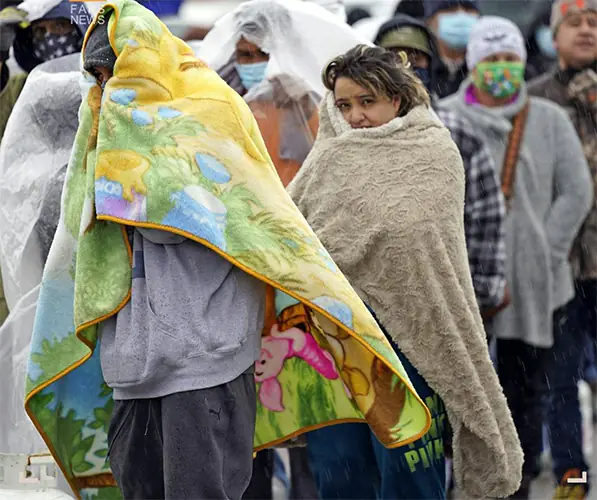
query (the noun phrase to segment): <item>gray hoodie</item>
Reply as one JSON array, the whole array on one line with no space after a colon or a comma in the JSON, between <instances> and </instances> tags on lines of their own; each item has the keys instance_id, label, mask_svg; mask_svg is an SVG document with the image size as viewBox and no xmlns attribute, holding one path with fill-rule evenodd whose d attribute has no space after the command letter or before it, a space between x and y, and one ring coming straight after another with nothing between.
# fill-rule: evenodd
<instances>
[{"instance_id":1,"label":"gray hoodie","mask_svg":"<svg viewBox=\"0 0 597 500\"><path fill-rule=\"evenodd\" d=\"M100 343L101 364L105 381L114 390L114 399L140 399L161 397L175 393L212 387L229 382L245 372L259 357L265 305L265 285L238 268L205 246L168 232L145 229L132 230L133 238L132 298L121 311L102 324Z\"/></svg>"}]
</instances>

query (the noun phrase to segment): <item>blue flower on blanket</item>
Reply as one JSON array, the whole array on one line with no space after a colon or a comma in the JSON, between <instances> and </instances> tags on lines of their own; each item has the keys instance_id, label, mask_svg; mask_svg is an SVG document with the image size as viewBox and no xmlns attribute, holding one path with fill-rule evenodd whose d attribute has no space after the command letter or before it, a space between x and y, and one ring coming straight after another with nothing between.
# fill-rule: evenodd
<instances>
[{"instance_id":1,"label":"blue flower on blanket","mask_svg":"<svg viewBox=\"0 0 597 500\"><path fill-rule=\"evenodd\" d=\"M226 250L225 232L227 219L227 210L224 204L215 196L200 186L187 186L184 190L173 193L170 200L176 205L163 219L162 224L183 230L205 240L224 251Z\"/></svg>"},{"instance_id":2,"label":"blue flower on blanket","mask_svg":"<svg viewBox=\"0 0 597 500\"><path fill-rule=\"evenodd\" d=\"M136 40L132 39L128 39L127 42L128 45L132 47L139 47L140 45Z\"/></svg>"},{"instance_id":3,"label":"blue flower on blanket","mask_svg":"<svg viewBox=\"0 0 597 500\"><path fill-rule=\"evenodd\" d=\"M95 181L95 196L96 212L99 214L108 215L123 219L135 221L147 221L146 197L138 193L132 188L133 197L133 201L131 202L123 198L123 187L121 183L114 181L108 180L104 175Z\"/></svg>"},{"instance_id":4,"label":"blue flower on blanket","mask_svg":"<svg viewBox=\"0 0 597 500\"><path fill-rule=\"evenodd\" d=\"M164 106L162 106L158 108L158 116L163 119L170 119L178 117L182 115L183 114L182 112L172 108Z\"/></svg>"},{"instance_id":5,"label":"blue flower on blanket","mask_svg":"<svg viewBox=\"0 0 597 500\"><path fill-rule=\"evenodd\" d=\"M129 105L137 96L137 92L133 89L122 88L124 89L118 89L110 93L110 100L115 103L125 106Z\"/></svg>"},{"instance_id":6,"label":"blue flower on blanket","mask_svg":"<svg viewBox=\"0 0 597 500\"><path fill-rule=\"evenodd\" d=\"M203 175L212 182L220 184L224 184L229 182L231 178L231 175L224 165L223 165L217 160L211 156L205 154L197 153L195 155L195 160Z\"/></svg>"},{"instance_id":7,"label":"blue flower on blanket","mask_svg":"<svg viewBox=\"0 0 597 500\"><path fill-rule=\"evenodd\" d=\"M352 329L353 327L353 314L351 308L339 300L328 296L321 296L313 300L313 303L333 316L346 326Z\"/></svg>"},{"instance_id":8,"label":"blue flower on blanket","mask_svg":"<svg viewBox=\"0 0 597 500\"><path fill-rule=\"evenodd\" d=\"M147 126L153 124L153 119L150 114L144 111L138 109L132 110L132 118L134 123L139 126Z\"/></svg>"}]
</instances>

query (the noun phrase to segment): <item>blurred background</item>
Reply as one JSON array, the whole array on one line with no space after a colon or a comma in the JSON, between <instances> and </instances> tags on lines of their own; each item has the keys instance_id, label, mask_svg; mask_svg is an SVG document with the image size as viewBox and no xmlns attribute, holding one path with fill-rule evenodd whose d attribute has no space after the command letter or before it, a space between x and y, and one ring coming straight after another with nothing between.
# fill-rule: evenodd
<instances>
[{"instance_id":1,"label":"blurred background","mask_svg":"<svg viewBox=\"0 0 597 500\"><path fill-rule=\"evenodd\" d=\"M190 40L200 40L217 19L237 6L240 2L236 0L155 0L142 3L161 16L170 29L178 36ZM549 8L552 0L480 0L483 14L500 15L511 19L519 25L524 34L526 35L532 23L544 9ZM417 3L410 0L345 0L344 4L349 20L356 19L367 14L373 18L382 18L386 20L390 17L400 3Z\"/></svg>"}]
</instances>

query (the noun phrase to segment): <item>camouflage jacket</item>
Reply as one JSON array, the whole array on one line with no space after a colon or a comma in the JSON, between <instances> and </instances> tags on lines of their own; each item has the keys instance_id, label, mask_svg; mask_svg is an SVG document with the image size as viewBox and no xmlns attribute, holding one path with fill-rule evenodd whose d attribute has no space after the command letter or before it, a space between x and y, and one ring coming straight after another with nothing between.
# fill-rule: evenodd
<instances>
[{"instance_id":1,"label":"camouflage jacket","mask_svg":"<svg viewBox=\"0 0 597 500\"><path fill-rule=\"evenodd\" d=\"M581 140L594 185L595 196L591 210L578 235L571 251L570 259L575 278L582 280L597 279L597 74L589 69L570 77L564 72L555 70L540 77L529 84L529 94L548 99L560 105L567 110Z\"/></svg>"}]
</instances>

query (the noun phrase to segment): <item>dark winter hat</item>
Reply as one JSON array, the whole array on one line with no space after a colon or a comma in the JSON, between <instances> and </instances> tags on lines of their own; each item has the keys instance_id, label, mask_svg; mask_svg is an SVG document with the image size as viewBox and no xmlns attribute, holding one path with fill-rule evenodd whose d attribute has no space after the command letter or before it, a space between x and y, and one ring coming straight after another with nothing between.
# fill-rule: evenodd
<instances>
[{"instance_id":1,"label":"dark winter hat","mask_svg":"<svg viewBox=\"0 0 597 500\"><path fill-rule=\"evenodd\" d=\"M380 38L378 45L386 49L399 48L404 48L418 50L432 57L432 49L429 34L424 30L415 26L402 26L390 31Z\"/></svg>"},{"instance_id":2,"label":"dark winter hat","mask_svg":"<svg viewBox=\"0 0 597 500\"><path fill-rule=\"evenodd\" d=\"M406 15L397 15L392 19L383 24L380 28L374 40L374 44L387 48L396 47L418 49L427 54L433 59L436 53L436 48L434 38L431 32L424 21L416 19ZM396 41L399 37L401 42L393 44L392 41ZM415 40L421 42L414 46ZM418 33L414 37L408 36L415 33ZM398 33L397 37L394 33Z\"/></svg>"},{"instance_id":3,"label":"dark winter hat","mask_svg":"<svg viewBox=\"0 0 597 500\"><path fill-rule=\"evenodd\" d=\"M117 58L110 44L108 32L108 22L111 12L102 17L99 17L97 23L88 37L87 42L84 48L84 70L89 71L95 67L103 67L113 69Z\"/></svg>"},{"instance_id":4,"label":"dark winter hat","mask_svg":"<svg viewBox=\"0 0 597 500\"><path fill-rule=\"evenodd\" d=\"M429 18L433 16L438 12L460 6L467 8L474 9L480 13L480 9L478 0L424 0L425 13L425 17Z\"/></svg>"}]
</instances>

